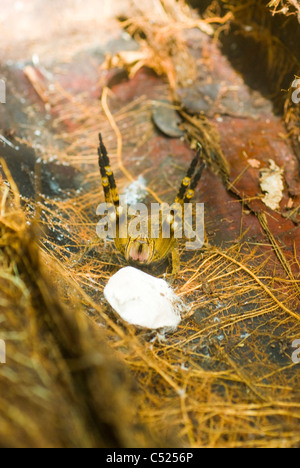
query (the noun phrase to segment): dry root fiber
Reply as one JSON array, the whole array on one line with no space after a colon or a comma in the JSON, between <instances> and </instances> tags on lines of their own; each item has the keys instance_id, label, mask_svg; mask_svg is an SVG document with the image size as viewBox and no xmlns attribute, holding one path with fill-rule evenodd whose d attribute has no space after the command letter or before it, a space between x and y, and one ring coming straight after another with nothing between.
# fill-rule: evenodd
<instances>
[{"instance_id":1,"label":"dry root fiber","mask_svg":"<svg viewBox=\"0 0 300 468\"><path fill-rule=\"evenodd\" d=\"M125 262L116 253L113 247L101 241L90 245L87 253L82 257L89 240L94 237L96 221L90 206L96 206L101 197L98 188L98 172L95 161L94 170L83 193L64 201L41 201L42 220L49 233L43 235L44 250L40 254L55 280L59 296L55 299L38 262L37 247L25 226L24 213L5 206L2 218L2 261L10 273L11 281L3 287L3 298L9 288L19 289L17 302L9 302L2 319L8 342L8 354L14 362L8 367L2 367L0 383L7 389L7 378L13 393L2 393L3 445L124 445L150 443L140 438L130 426L131 408L135 408L142 422L153 434L157 430L171 444L170 439L192 447L291 447L300 445L299 371L291 358L293 341L300 336L298 281L288 279L279 272L271 254L260 253L259 246L254 250L246 245L237 245L223 250L211 247L192 253L181 251L182 266L176 285L177 294L191 307L190 318L186 317L175 333L165 336L143 331L119 322L102 300L102 292L108 280ZM115 361L108 357L105 339L109 342L121 360L127 364L140 392L132 404L134 393ZM80 163L81 155L75 156L74 149L80 142L74 134L70 140L73 159L73 164ZM113 432L108 441L101 432L105 420ZM106 120L101 123L108 142L113 134ZM134 117L138 122L145 109L142 101L139 110L135 107ZM91 133L88 122L82 123L82 114L78 113L86 135ZM129 108L114 117L120 125ZM45 420L49 433L39 432L40 422ZM89 321L106 327L96 331ZM126 184L125 176L119 177L120 185ZM30 305L21 307L26 297ZM92 140L89 155L94 151ZM22 368L13 372L14 366Z\"/></svg>"},{"instance_id":2,"label":"dry root fiber","mask_svg":"<svg viewBox=\"0 0 300 468\"><path fill-rule=\"evenodd\" d=\"M6 344L6 363L0 367L0 445L4 447L115 447L146 446L155 442L137 427L136 406L140 398L128 373L107 344L103 331L91 323L85 315L72 284L64 284L68 301L68 307L63 303L58 292L60 280L65 272L59 271L49 257L44 255L38 245L35 223L27 224L13 180L8 176L12 190L5 184L1 184L0 251L1 272L0 277L0 308L1 338Z\"/></svg>"},{"instance_id":3,"label":"dry root fiber","mask_svg":"<svg viewBox=\"0 0 300 468\"><path fill-rule=\"evenodd\" d=\"M289 274L291 266L299 272L300 265L297 248L284 274L270 250L262 249L260 245L234 243L223 248L207 246L199 252L186 252L181 245L181 269L174 286L181 299L190 306L190 312L173 334L165 335L138 329L119 321L103 300L103 290L108 280L125 262L116 252L112 244L94 240L97 220L95 214L98 203L102 201L96 157L97 135L100 129L108 147L121 191L135 178L123 162L122 155L142 146L153 132L151 120L151 103L143 97L123 106L110 95L110 106L101 108L94 98L69 94L55 83L47 96L56 119L54 127L59 145L54 149L59 163L67 163L84 175L80 191L75 189L62 198L40 197L39 202L20 200L15 183L4 166L5 180L1 185L0 242L0 309L1 337L7 344L7 363L0 367L0 438L2 446L119 447L182 445L190 447L300 447L299 363L292 361L293 343L300 335L299 276ZM177 76L170 57L162 57L155 69L163 63L172 70L162 69L175 89L177 85ZM174 194L167 184L153 185L148 193L164 199ZM163 38L166 49L172 57L172 22L166 22L165 26L170 35ZM155 2L156 9L177 11L179 2ZM152 30L144 16L138 20L146 29L147 37L157 37L157 29ZM227 24L220 15L198 24ZM40 149L45 160L52 149L44 147ZM33 213L39 221L41 232L37 235ZM159 54L157 47L150 45L156 58ZM209 132L204 124L201 129L205 137ZM179 20L174 25L176 35L180 28ZM236 5L232 13L236 19L239 10ZM193 24L184 20L180 27ZM125 26L133 29L133 20Z\"/></svg>"}]
</instances>

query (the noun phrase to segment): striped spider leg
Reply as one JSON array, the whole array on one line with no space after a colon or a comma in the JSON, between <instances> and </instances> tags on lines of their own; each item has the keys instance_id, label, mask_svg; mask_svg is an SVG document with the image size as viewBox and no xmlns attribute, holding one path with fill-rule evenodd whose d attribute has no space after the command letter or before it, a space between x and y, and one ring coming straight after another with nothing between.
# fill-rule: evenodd
<instances>
[{"instance_id":1,"label":"striped spider leg","mask_svg":"<svg viewBox=\"0 0 300 468\"><path fill-rule=\"evenodd\" d=\"M100 133L98 150L101 179L106 203L113 204L115 208L116 228L116 234L114 241L116 248L124 257L128 263L140 266L148 266L165 260L171 253L174 274L178 270L179 264L177 249L177 240L174 235L177 221L179 221L178 216L182 216L182 212L171 214L161 221L157 237L151 237L151 215L145 221L148 226L148 236L144 236L137 234L133 236L128 233L124 236L120 234L120 218L124 215L117 188L113 172L111 168L109 158ZM204 166L203 162L200 166L201 154L200 148L192 161L186 176L182 181L179 191L175 200L175 204L179 204L183 211L184 203L190 202L194 194L194 191L200 179ZM163 223L169 224L170 235L167 237L163 236L163 227Z\"/></svg>"}]
</instances>

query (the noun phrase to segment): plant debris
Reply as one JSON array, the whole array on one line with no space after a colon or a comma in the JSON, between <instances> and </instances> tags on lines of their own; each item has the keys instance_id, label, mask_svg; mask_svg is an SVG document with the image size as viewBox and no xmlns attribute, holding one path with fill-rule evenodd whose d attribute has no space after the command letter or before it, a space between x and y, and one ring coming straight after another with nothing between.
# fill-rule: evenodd
<instances>
[{"instance_id":1,"label":"plant debris","mask_svg":"<svg viewBox=\"0 0 300 468\"><path fill-rule=\"evenodd\" d=\"M260 174L260 187L262 191L265 195L262 199L266 206L274 210L278 210L280 207L280 203L283 197L284 184L283 181L284 170L276 165L276 164L273 160L269 160L270 167L268 168L261 169Z\"/></svg>"},{"instance_id":2,"label":"plant debris","mask_svg":"<svg viewBox=\"0 0 300 468\"><path fill-rule=\"evenodd\" d=\"M105 2L103 15L95 15L95 0L80 0L60 5L58 22L51 2L45 2L34 18L34 28L27 9L16 16L14 7L5 24L23 26L3 29L1 57L16 61L17 65L9 68L8 99L0 114L1 134L15 146L33 149L32 161L57 155L51 173L62 192L48 193L22 190L22 178L27 181L34 167L18 160L10 144L0 145L2 164L0 192L0 339L6 342L6 363L0 365L0 446L25 447L289 447L300 447L299 363L293 362L294 343L300 336L299 274L299 228L296 224L299 204L297 149L299 137L299 107L290 100L289 84L299 72L298 50L286 46L298 31L297 9L287 0L266 3L259 1L212 2L201 18L182 1L166 0ZM172 200L198 142L204 147L207 169L195 194L196 202L205 202L206 242L201 251L186 251L180 243L181 268L172 286L177 296L190 307L173 333L161 337L156 331L137 327L117 318L102 296L109 279L127 264L110 242L95 239L97 206L103 201L97 163L97 136L100 130L106 142L121 195L134 183L140 180L146 200ZM259 191L259 171L267 167L269 158L284 171L285 184L278 212L263 204ZM184 138L169 138L158 132L152 121L153 100L167 100L180 115ZM202 89L211 90L210 98L185 107L180 90L195 89L202 98ZM242 68L240 49L244 58L254 58L254 87ZM129 35L141 46L138 54L123 55ZM258 79L268 84L273 103L257 90ZM64 175L55 177L65 163L73 176L63 185ZM150 273L161 280L166 271L154 270ZM26 71L34 53L40 61ZM273 114L272 103L281 104L281 113ZM40 5L39 0L27 0L26 5ZM104 13L113 4L115 12ZM5 161L10 161L11 175ZM30 180L38 179L32 172Z\"/></svg>"}]
</instances>

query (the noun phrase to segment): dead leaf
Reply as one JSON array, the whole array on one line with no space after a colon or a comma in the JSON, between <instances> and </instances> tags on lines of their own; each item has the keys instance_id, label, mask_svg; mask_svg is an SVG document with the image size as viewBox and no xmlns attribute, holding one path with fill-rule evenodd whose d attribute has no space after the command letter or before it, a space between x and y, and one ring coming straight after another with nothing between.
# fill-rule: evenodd
<instances>
[{"instance_id":1,"label":"dead leaf","mask_svg":"<svg viewBox=\"0 0 300 468\"><path fill-rule=\"evenodd\" d=\"M279 205L282 199L283 195L284 186L283 182L283 178L284 170L276 165L276 164L273 160L269 160L270 167L260 170L260 186L262 191L265 195L262 199L266 206L267 206L273 210L279 209Z\"/></svg>"}]
</instances>

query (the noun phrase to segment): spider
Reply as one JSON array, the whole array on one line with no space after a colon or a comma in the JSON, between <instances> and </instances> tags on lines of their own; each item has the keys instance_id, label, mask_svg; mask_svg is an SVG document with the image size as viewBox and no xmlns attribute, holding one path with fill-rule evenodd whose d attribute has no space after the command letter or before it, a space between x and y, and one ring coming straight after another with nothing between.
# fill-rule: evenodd
<instances>
[{"instance_id":1,"label":"spider","mask_svg":"<svg viewBox=\"0 0 300 468\"><path fill-rule=\"evenodd\" d=\"M148 266L162 262L170 256L172 257L172 271L175 275L179 268L179 259L177 247L177 240L174 235L174 231L176 222L176 215L170 215L164 222L169 223L169 227L170 237L166 238L162 236L162 230L160 225L159 234L157 238L152 238L151 235L147 236L136 235L132 236L127 233L126 237L120 237L119 221L122 215L123 208L120 204L120 200L113 172L111 168L109 158L101 134L99 134L99 145L98 150L101 179L103 189L106 203L113 204L115 208L116 224L116 235L114 239L115 246L128 263L138 266ZM202 147L199 144L199 148L191 163L186 175L182 181L179 190L175 199L175 203L183 207L185 203L189 203L193 197L195 189L201 177L205 164L201 160ZM151 222L150 215L146 220L150 228Z\"/></svg>"}]
</instances>

